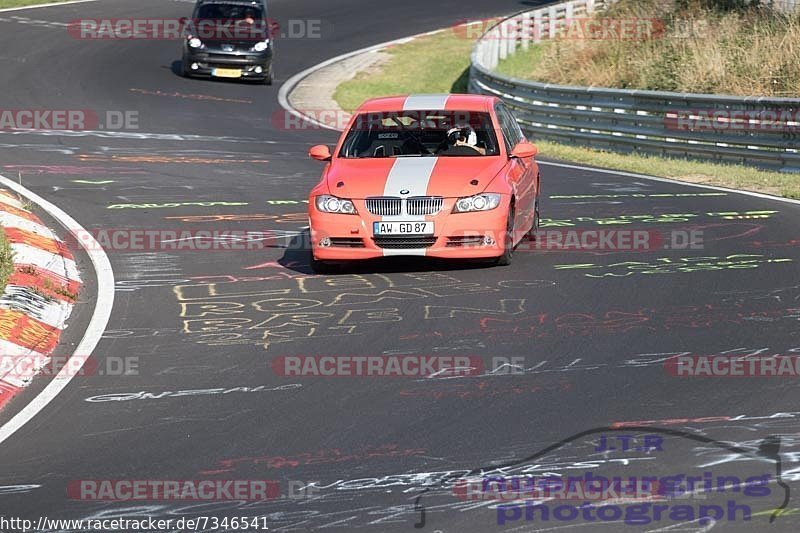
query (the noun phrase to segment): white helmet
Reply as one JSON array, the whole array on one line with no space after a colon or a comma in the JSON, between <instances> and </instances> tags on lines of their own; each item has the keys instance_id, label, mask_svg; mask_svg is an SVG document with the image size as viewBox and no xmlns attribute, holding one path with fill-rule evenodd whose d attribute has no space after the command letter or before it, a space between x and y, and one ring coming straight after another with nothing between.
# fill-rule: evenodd
<instances>
[{"instance_id":1,"label":"white helmet","mask_svg":"<svg viewBox=\"0 0 800 533\"><path fill-rule=\"evenodd\" d=\"M467 124L462 124L447 131L447 137L450 144L455 144L457 140L461 140L472 146L477 146L477 134L471 126Z\"/></svg>"}]
</instances>

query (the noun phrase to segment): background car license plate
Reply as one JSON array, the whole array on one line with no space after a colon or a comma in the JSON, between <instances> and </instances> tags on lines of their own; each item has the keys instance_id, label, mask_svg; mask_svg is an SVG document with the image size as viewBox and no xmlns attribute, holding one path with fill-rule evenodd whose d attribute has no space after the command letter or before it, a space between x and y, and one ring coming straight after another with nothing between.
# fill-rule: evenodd
<instances>
[{"instance_id":1,"label":"background car license plate","mask_svg":"<svg viewBox=\"0 0 800 533\"><path fill-rule=\"evenodd\" d=\"M374 235L434 235L434 223L429 221L427 222L424 221L420 222L374 222Z\"/></svg>"},{"instance_id":2,"label":"background car license plate","mask_svg":"<svg viewBox=\"0 0 800 533\"><path fill-rule=\"evenodd\" d=\"M234 69L216 68L212 70L212 75L216 77L233 78L240 78L242 75L242 71L239 69Z\"/></svg>"}]
</instances>

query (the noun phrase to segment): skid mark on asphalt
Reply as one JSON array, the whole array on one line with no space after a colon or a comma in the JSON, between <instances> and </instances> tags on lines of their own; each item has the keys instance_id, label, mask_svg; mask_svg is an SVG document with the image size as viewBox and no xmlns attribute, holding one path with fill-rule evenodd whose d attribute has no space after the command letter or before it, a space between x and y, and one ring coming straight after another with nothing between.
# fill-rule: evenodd
<instances>
[{"instance_id":1,"label":"skid mark on asphalt","mask_svg":"<svg viewBox=\"0 0 800 533\"><path fill-rule=\"evenodd\" d=\"M24 174L49 175L121 175L126 174L130 175L137 174L135 175L145 174L145 170L133 169L126 167L101 167L89 166L67 165L6 165L2 168L7 171L16 172Z\"/></svg>"},{"instance_id":2,"label":"skid mark on asphalt","mask_svg":"<svg viewBox=\"0 0 800 533\"><path fill-rule=\"evenodd\" d=\"M196 94L189 94L177 92L163 92L159 90L149 90L136 88L132 88L128 90L134 93L157 96L178 98L202 101L249 104L253 104L253 100L227 98L208 95Z\"/></svg>"},{"instance_id":3,"label":"skid mark on asphalt","mask_svg":"<svg viewBox=\"0 0 800 533\"><path fill-rule=\"evenodd\" d=\"M191 134L159 133L151 133L132 131L108 131L86 130L41 130L0 130L0 135L15 136L76 137L87 137L113 139L145 140L191 142L202 142L217 143L221 142L232 143L255 144L307 144L267 140L255 138L248 138L224 136L207 136Z\"/></svg>"},{"instance_id":4,"label":"skid mark on asphalt","mask_svg":"<svg viewBox=\"0 0 800 533\"><path fill-rule=\"evenodd\" d=\"M217 158L190 156L175 156L151 154L149 155L112 155L108 156L100 155L87 155L82 154L77 157L81 162L112 162L135 163L158 164L245 164L270 163L268 159L251 159Z\"/></svg>"},{"instance_id":5,"label":"skid mark on asphalt","mask_svg":"<svg viewBox=\"0 0 800 533\"><path fill-rule=\"evenodd\" d=\"M588 272L583 275L589 278L624 277L640 275L683 274L688 273L750 270L759 268L766 264L787 263L794 263L792 258L770 258L766 256L755 254L734 254L725 256L687 257L670 258L662 257L649 262L637 261L630 261L608 264L580 263L554 265L554 270Z\"/></svg>"},{"instance_id":6,"label":"skid mark on asphalt","mask_svg":"<svg viewBox=\"0 0 800 533\"><path fill-rule=\"evenodd\" d=\"M62 30L70 25L62 22L56 22L19 16L10 16L8 17L0 17L0 22L14 23L37 27Z\"/></svg>"},{"instance_id":7,"label":"skid mark on asphalt","mask_svg":"<svg viewBox=\"0 0 800 533\"><path fill-rule=\"evenodd\" d=\"M167 208L190 207L198 206L201 207L224 206L245 206L250 205L246 202L207 201L203 201L179 202L154 203L134 204L130 203L122 204L112 204L106 207L109 209L144 209ZM214 216L218 215L210 215Z\"/></svg>"}]
</instances>

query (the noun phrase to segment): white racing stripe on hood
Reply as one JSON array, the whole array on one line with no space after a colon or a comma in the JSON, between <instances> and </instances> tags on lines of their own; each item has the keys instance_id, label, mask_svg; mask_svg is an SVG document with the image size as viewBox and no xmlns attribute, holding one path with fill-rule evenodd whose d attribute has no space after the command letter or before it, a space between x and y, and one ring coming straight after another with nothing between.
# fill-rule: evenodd
<instances>
[{"instance_id":1,"label":"white racing stripe on hood","mask_svg":"<svg viewBox=\"0 0 800 533\"><path fill-rule=\"evenodd\" d=\"M417 158L397 158L387 178L384 190L384 196L391 197L401 197L405 198L426 195L431 176L438 159L437 157L421 157ZM398 217L392 216L382 218L385 220L415 220L424 221L426 216L411 216L403 214ZM408 194L401 194L400 190L408 190Z\"/></svg>"},{"instance_id":2,"label":"white racing stripe on hood","mask_svg":"<svg viewBox=\"0 0 800 533\"><path fill-rule=\"evenodd\" d=\"M401 197L405 198L426 195L431 176L438 159L437 157L403 158L399 156L395 161L385 183L384 196L391 197ZM384 256L399 255L413 255L424 256L426 248L416 249L383 249ZM404 213L398 216L382 216L381 221L425 221L425 215L410 216ZM401 195L400 190L408 190L408 194Z\"/></svg>"},{"instance_id":3,"label":"white racing stripe on hood","mask_svg":"<svg viewBox=\"0 0 800 533\"><path fill-rule=\"evenodd\" d=\"M408 96L404 104L404 111L437 111L446 109L446 104L450 95L446 94L423 94Z\"/></svg>"}]
</instances>

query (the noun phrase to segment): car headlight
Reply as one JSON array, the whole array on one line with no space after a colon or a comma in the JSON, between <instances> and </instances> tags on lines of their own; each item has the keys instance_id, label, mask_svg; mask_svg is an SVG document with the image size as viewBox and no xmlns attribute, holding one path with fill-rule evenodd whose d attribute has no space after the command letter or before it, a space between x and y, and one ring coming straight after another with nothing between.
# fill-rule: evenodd
<instances>
[{"instance_id":1,"label":"car headlight","mask_svg":"<svg viewBox=\"0 0 800 533\"><path fill-rule=\"evenodd\" d=\"M198 38L193 38L189 39L189 46L192 48L200 48L203 46L202 41Z\"/></svg>"},{"instance_id":2,"label":"car headlight","mask_svg":"<svg viewBox=\"0 0 800 533\"><path fill-rule=\"evenodd\" d=\"M318 210L328 213L347 214L355 215L358 214L352 201L348 199L344 199L329 195L321 195L316 197L315 204Z\"/></svg>"},{"instance_id":3,"label":"car headlight","mask_svg":"<svg viewBox=\"0 0 800 533\"><path fill-rule=\"evenodd\" d=\"M453 211L455 213L493 210L499 206L502 197L498 194L490 193L484 193L475 196L459 198L456 202Z\"/></svg>"},{"instance_id":4,"label":"car headlight","mask_svg":"<svg viewBox=\"0 0 800 533\"><path fill-rule=\"evenodd\" d=\"M261 52L266 50L269 46L269 39L266 40L261 42L256 43L253 48L254 51Z\"/></svg>"}]
</instances>

